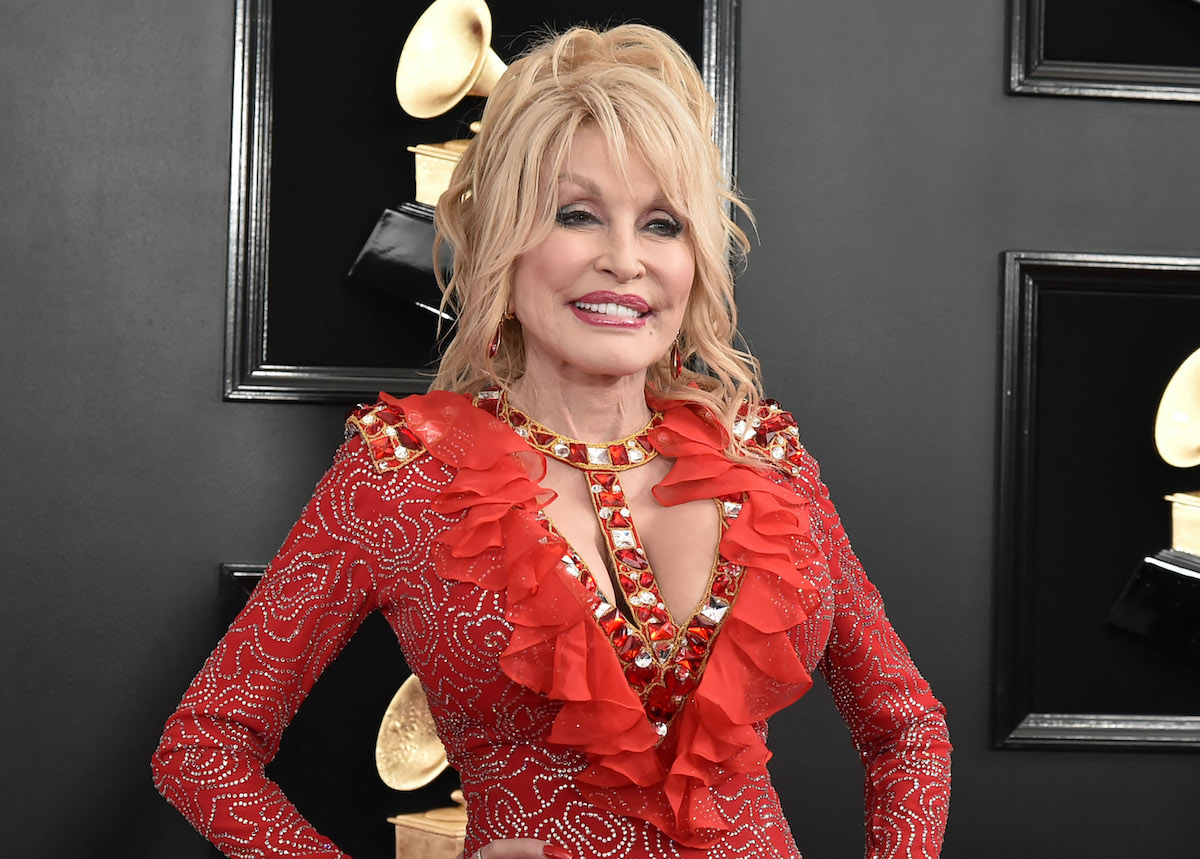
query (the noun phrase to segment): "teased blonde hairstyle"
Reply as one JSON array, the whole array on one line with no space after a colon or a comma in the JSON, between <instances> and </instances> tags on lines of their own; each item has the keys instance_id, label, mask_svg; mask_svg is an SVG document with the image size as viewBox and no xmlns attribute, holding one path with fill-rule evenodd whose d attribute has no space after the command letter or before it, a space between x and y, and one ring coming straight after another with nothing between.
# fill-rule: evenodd
<instances>
[{"instance_id":1,"label":"teased blonde hairstyle","mask_svg":"<svg viewBox=\"0 0 1200 859\"><path fill-rule=\"evenodd\" d=\"M465 151L436 209L437 244L448 243L453 251L453 272L447 284L439 273L443 310L458 316L457 328L445 351L433 388L470 393L492 384L506 388L524 372L524 351L519 322L505 319L517 259L540 243L555 226L558 181L578 129L590 123L604 134L612 159L625 173L632 148L645 158L673 209L685 220L697 267L680 335L682 357L703 371L688 369L674 379L668 354L648 369L648 382L660 397L697 402L709 408L730 431L740 405L755 406L762 395L758 361L733 344L737 335L731 257L740 260L749 249L747 236L727 214L727 203L750 212L731 189L711 134L715 107L693 62L676 42L657 29L641 25L623 25L601 32L576 27L535 47L509 67L488 98L479 132ZM493 360L488 358L488 344L503 323L502 346ZM743 460L746 455L731 442L730 453Z\"/></svg>"}]
</instances>

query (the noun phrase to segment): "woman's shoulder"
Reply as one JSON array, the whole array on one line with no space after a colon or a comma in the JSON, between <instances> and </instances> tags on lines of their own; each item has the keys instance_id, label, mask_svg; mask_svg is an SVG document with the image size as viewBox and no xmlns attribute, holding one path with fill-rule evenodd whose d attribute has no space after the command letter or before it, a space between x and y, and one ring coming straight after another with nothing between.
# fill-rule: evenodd
<instances>
[{"instance_id":1,"label":"woman's shoulder","mask_svg":"<svg viewBox=\"0 0 1200 859\"><path fill-rule=\"evenodd\" d=\"M384 473L398 470L428 458L449 466L478 465L479 457L520 446L521 441L487 409L483 394L474 396L437 390L424 394L416 394L399 398L381 392L378 402L358 406L347 416L345 431L348 440L359 439L377 471Z\"/></svg>"},{"instance_id":2,"label":"woman's shoulder","mask_svg":"<svg viewBox=\"0 0 1200 859\"><path fill-rule=\"evenodd\" d=\"M763 399L753 406L746 404L742 406L733 425L733 431L740 444L751 454L768 462L776 469L791 477L798 476L811 460L801 441L799 428L795 417L774 399Z\"/></svg>"},{"instance_id":3,"label":"woman's shoulder","mask_svg":"<svg viewBox=\"0 0 1200 859\"><path fill-rule=\"evenodd\" d=\"M409 422L402 406L403 401L381 394L381 399L372 404L360 404L348 416L345 423L345 435L348 442L360 437L364 449L375 468L381 473L398 470L428 453L427 448L409 427Z\"/></svg>"}]
</instances>

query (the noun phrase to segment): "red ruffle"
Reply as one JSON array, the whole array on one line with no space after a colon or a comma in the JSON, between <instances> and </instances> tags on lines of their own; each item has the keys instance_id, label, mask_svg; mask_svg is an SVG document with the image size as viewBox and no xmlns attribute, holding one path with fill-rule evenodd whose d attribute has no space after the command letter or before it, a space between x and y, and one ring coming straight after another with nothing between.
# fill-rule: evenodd
<instances>
[{"instance_id":1,"label":"red ruffle","mask_svg":"<svg viewBox=\"0 0 1200 859\"><path fill-rule=\"evenodd\" d=\"M664 505L745 492L741 514L730 522L719 547L725 558L746 566L742 586L716 637L701 681L661 744L602 629L592 617L585 589L559 569L568 546L537 522L534 514L554 497L538 484L545 474L545 460L506 426L459 395L437 392L400 400L384 398L406 414L408 426L434 456L456 469L455 477L434 503L435 510L462 517L439 538L447 549L438 566L441 576L505 594L506 616L514 632L499 662L510 679L563 704L549 733L549 741L582 750L591 765L579 776L580 788L591 801L622 814L648 820L681 845L708 847L729 828L712 791L733 776L761 771L770 755L753 726L805 694L812 680L787 636L818 600L804 569L816 550L809 539L806 503L755 469L726 459L724 430L693 405L655 401L666 417L650 436L653 446L676 462L653 494Z\"/></svg>"}]
</instances>

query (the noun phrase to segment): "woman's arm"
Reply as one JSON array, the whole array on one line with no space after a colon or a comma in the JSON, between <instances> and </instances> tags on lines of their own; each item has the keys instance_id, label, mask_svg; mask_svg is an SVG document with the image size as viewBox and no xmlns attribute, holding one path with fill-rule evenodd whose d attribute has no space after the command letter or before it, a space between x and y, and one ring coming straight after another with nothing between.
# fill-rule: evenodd
<instances>
[{"instance_id":1,"label":"woman's arm","mask_svg":"<svg viewBox=\"0 0 1200 859\"><path fill-rule=\"evenodd\" d=\"M811 503L813 535L827 560L835 598L835 616L827 648L819 665L866 769L865 783L867 859L938 857L947 820L950 790L950 745L943 705L935 698L888 619L878 590L870 583L854 553L813 458L801 449L794 485Z\"/></svg>"},{"instance_id":2,"label":"woman's arm","mask_svg":"<svg viewBox=\"0 0 1200 859\"><path fill-rule=\"evenodd\" d=\"M355 488L375 479L359 439L350 440L324 478L249 600L191 684L168 724L151 762L155 783L160 792L202 833L230 857L290 856L329 859L346 855L312 828L263 769L278 751L282 732L320 675L375 606L373 575L360 538L370 526L354 513Z\"/></svg>"}]
</instances>

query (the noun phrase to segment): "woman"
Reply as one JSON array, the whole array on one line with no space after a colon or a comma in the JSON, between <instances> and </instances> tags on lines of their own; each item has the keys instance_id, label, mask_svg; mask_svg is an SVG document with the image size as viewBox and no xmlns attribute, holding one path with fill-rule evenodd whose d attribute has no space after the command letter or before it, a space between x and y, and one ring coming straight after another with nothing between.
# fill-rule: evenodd
<instances>
[{"instance_id":1,"label":"woman","mask_svg":"<svg viewBox=\"0 0 1200 859\"><path fill-rule=\"evenodd\" d=\"M622 26L601 34L577 28L514 62L490 96L481 125L437 211L438 236L452 245L456 265L444 297L460 318L431 393L362 407L348 421L348 439L251 599L169 720L154 766L158 788L229 855L341 856L262 774L286 724L316 678L370 611L383 610L427 695L451 762L461 775L469 812L466 854L473 857L799 857L767 772L766 718L806 692L816 667L825 675L866 766L868 856L937 856L949 793L949 748L943 712L886 619L878 595L865 579L790 415L760 396L756 361L732 346L736 329L728 251L748 244L724 208L732 202L710 134L714 106L690 60L671 39L648 27Z\"/></svg>"}]
</instances>

